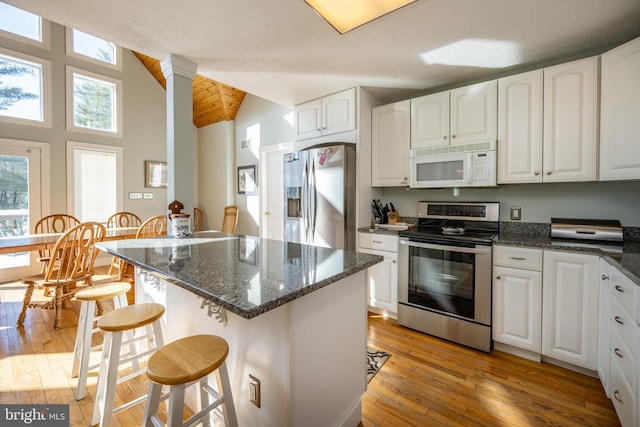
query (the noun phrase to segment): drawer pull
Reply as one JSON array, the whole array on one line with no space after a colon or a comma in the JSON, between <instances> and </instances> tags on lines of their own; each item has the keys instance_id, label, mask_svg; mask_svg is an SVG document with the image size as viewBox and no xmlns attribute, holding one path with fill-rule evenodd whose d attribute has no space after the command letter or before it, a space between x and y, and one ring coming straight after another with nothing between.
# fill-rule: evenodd
<instances>
[{"instance_id":1,"label":"drawer pull","mask_svg":"<svg viewBox=\"0 0 640 427\"><path fill-rule=\"evenodd\" d=\"M500 280L501 278L501 276L499 275L495 277L497 278L495 279Z\"/></svg>"},{"instance_id":2,"label":"drawer pull","mask_svg":"<svg viewBox=\"0 0 640 427\"><path fill-rule=\"evenodd\" d=\"M614 320L621 325L624 325L624 321L618 316L616 316L615 315Z\"/></svg>"},{"instance_id":3,"label":"drawer pull","mask_svg":"<svg viewBox=\"0 0 640 427\"><path fill-rule=\"evenodd\" d=\"M608 276L604 274L603 273L601 277L603 281L604 280L609 280L609 276Z\"/></svg>"},{"instance_id":4,"label":"drawer pull","mask_svg":"<svg viewBox=\"0 0 640 427\"><path fill-rule=\"evenodd\" d=\"M613 394L615 398L620 404L624 404L623 400L621 399L620 394L618 390L615 390Z\"/></svg>"},{"instance_id":5,"label":"drawer pull","mask_svg":"<svg viewBox=\"0 0 640 427\"><path fill-rule=\"evenodd\" d=\"M373 243L381 244L384 242L381 241L373 240Z\"/></svg>"},{"instance_id":6,"label":"drawer pull","mask_svg":"<svg viewBox=\"0 0 640 427\"><path fill-rule=\"evenodd\" d=\"M616 348L615 347L614 352L618 357L622 359L624 357L622 353L619 349L620 348Z\"/></svg>"},{"instance_id":7,"label":"drawer pull","mask_svg":"<svg viewBox=\"0 0 640 427\"><path fill-rule=\"evenodd\" d=\"M622 286L616 285L615 288L615 290L621 293L622 293L626 292L624 290L624 288L620 287Z\"/></svg>"},{"instance_id":8,"label":"drawer pull","mask_svg":"<svg viewBox=\"0 0 640 427\"><path fill-rule=\"evenodd\" d=\"M518 257L510 256L509 258L515 260L520 261L524 261L527 259L524 257Z\"/></svg>"}]
</instances>

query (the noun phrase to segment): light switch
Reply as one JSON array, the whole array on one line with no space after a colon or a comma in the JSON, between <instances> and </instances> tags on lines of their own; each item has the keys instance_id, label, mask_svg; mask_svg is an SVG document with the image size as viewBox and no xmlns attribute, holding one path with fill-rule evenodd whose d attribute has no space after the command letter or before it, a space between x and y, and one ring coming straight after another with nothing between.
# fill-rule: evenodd
<instances>
[{"instance_id":1,"label":"light switch","mask_svg":"<svg viewBox=\"0 0 640 427\"><path fill-rule=\"evenodd\" d=\"M153 199L153 193L144 193L143 196L144 199Z\"/></svg>"},{"instance_id":2,"label":"light switch","mask_svg":"<svg viewBox=\"0 0 640 427\"><path fill-rule=\"evenodd\" d=\"M142 193L138 192L130 192L129 195L129 199L131 200L138 199L142 199L143 197Z\"/></svg>"},{"instance_id":3,"label":"light switch","mask_svg":"<svg viewBox=\"0 0 640 427\"><path fill-rule=\"evenodd\" d=\"M512 208L511 206L511 220L521 220L521 207L517 206L513 206Z\"/></svg>"}]
</instances>

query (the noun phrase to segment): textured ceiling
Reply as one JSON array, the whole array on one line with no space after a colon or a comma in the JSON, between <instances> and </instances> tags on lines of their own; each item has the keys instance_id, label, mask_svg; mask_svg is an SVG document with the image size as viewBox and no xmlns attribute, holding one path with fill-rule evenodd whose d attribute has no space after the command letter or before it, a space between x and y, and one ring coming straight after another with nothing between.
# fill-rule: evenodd
<instances>
[{"instance_id":1,"label":"textured ceiling","mask_svg":"<svg viewBox=\"0 0 640 427\"><path fill-rule=\"evenodd\" d=\"M233 120L246 94L242 91L197 74L193 80L193 123L198 128L212 124L221 121L226 121ZM160 60L135 52L135 55L149 71L166 91L166 81L161 69Z\"/></svg>"},{"instance_id":2,"label":"textured ceiling","mask_svg":"<svg viewBox=\"0 0 640 427\"><path fill-rule=\"evenodd\" d=\"M165 59L171 54L183 56L198 65L198 74L254 95L289 106L354 86L364 86L384 103L427 92L499 76L601 51L640 36L640 0L421 0L343 35L338 33L302 0L272 0L250 1L226 0L164 0L142 1L118 0L3 0L63 25L76 28L110 40L128 49L159 59Z\"/></svg>"}]
</instances>

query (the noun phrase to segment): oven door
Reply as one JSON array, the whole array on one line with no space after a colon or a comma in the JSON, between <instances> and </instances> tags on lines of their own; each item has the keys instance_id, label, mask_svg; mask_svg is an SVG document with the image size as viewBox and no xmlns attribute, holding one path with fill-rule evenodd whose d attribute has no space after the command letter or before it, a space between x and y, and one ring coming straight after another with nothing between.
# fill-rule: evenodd
<instances>
[{"instance_id":1,"label":"oven door","mask_svg":"<svg viewBox=\"0 0 640 427\"><path fill-rule=\"evenodd\" d=\"M462 243L439 244L416 242L402 237L399 241L398 267L399 271L398 296L399 303L409 306L475 322L489 326L491 322L491 246Z\"/></svg>"}]
</instances>

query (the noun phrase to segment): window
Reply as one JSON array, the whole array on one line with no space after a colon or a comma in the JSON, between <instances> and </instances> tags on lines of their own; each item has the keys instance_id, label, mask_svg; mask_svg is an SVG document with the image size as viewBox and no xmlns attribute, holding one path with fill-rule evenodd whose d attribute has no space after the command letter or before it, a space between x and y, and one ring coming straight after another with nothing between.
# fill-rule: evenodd
<instances>
[{"instance_id":1,"label":"window","mask_svg":"<svg viewBox=\"0 0 640 427\"><path fill-rule=\"evenodd\" d=\"M107 132L121 137L122 101L122 86L121 81L67 66L67 129L99 133Z\"/></svg>"},{"instance_id":2,"label":"window","mask_svg":"<svg viewBox=\"0 0 640 427\"><path fill-rule=\"evenodd\" d=\"M75 29L66 28L67 55L78 57L85 60L119 69L121 68L121 50L113 43L103 39Z\"/></svg>"},{"instance_id":3,"label":"window","mask_svg":"<svg viewBox=\"0 0 640 427\"><path fill-rule=\"evenodd\" d=\"M48 27L48 21L44 20L39 16L7 4L0 2L0 34L7 37L43 47L49 47Z\"/></svg>"},{"instance_id":4,"label":"window","mask_svg":"<svg viewBox=\"0 0 640 427\"><path fill-rule=\"evenodd\" d=\"M67 141L67 177L68 211L82 221L96 221L102 223L112 214L121 210L122 190L122 147L118 147L70 141Z\"/></svg>"},{"instance_id":5,"label":"window","mask_svg":"<svg viewBox=\"0 0 640 427\"><path fill-rule=\"evenodd\" d=\"M49 125L50 109L50 87L49 83L50 69L50 63L44 60L19 53L10 51L0 48L0 119L10 121L34 124Z\"/></svg>"}]
</instances>

